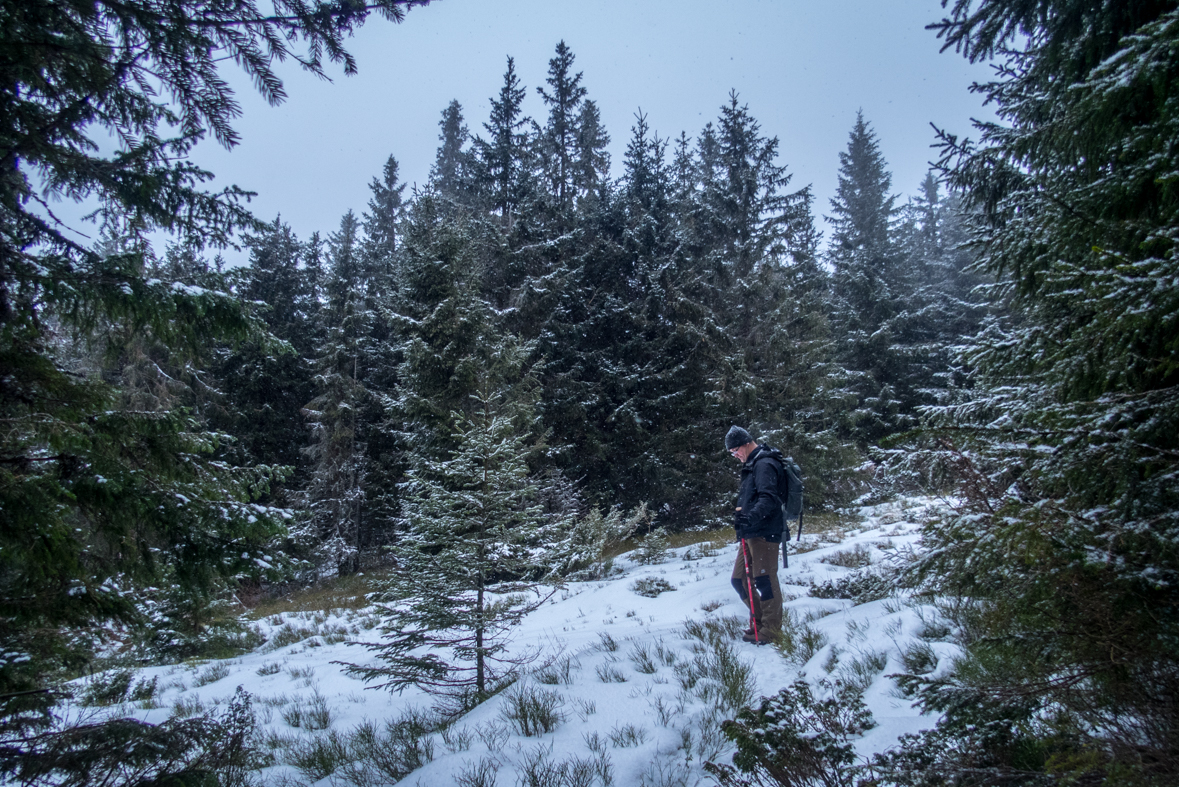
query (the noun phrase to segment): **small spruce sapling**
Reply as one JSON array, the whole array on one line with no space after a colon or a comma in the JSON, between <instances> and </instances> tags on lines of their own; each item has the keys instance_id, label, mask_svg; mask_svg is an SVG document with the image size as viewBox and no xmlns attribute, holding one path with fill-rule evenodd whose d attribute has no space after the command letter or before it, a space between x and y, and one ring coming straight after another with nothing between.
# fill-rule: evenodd
<instances>
[{"instance_id":1,"label":"small spruce sapling","mask_svg":"<svg viewBox=\"0 0 1179 787\"><path fill-rule=\"evenodd\" d=\"M726 787L753 785L786 785L790 787L850 787L855 784L853 740L876 725L857 688L839 681L820 681L819 686L828 696L818 698L809 683L800 679L774 697L763 698L759 707L741 709L735 719L722 723L722 730L737 746L732 765L707 763L704 768Z\"/></svg>"},{"instance_id":2,"label":"small spruce sapling","mask_svg":"<svg viewBox=\"0 0 1179 787\"><path fill-rule=\"evenodd\" d=\"M536 381L525 365L529 347L501 340L489 359L477 360L482 367L468 413L453 412L452 450L442 458L414 455L404 486L403 515L407 532L394 551L395 569L378 597L384 604L383 641L365 644L381 662L378 666L347 665L350 672L398 692L411 685L456 699L464 706L483 701L501 686L536 654L508 649L511 629L554 592L548 544L570 525L560 516L546 516L538 500L539 485L529 473L526 459L535 446L530 434L534 420L530 401Z\"/></svg>"}]
</instances>

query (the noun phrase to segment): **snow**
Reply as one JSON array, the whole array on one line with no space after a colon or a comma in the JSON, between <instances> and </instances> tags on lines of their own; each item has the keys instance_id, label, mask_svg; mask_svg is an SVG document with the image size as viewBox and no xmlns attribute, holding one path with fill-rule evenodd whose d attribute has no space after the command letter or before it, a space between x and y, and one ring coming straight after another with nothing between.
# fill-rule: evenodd
<instances>
[{"instance_id":1,"label":"snow","mask_svg":"<svg viewBox=\"0 0 1179 787\"><path fill-rule=\"evenodd\" d=\"M451 728L471 732L469 749L453 751L435 734L434 759L401 782L408 785L448 785L487 756L496 759L498 784L517 784L520 765L542 747L551 762L593 756L589 747L593 734L605 742L616 786L656 782L674 772L686 785L711 783L701 767L705 758L728 763L733 747L717 733L717 723L733 714L719 712L695 692L683 689L675 665L691 662L702 649L700 640L685 635L685 623L748 617L728 582L737 547L720 544L713 555L699 544L670 551L667 562L640 566L629 553L614 562L622 572L605 581L570 583L516 628L512 646L518 652L537 649L543 654L519 684L559 693L565 720L551 732L531 738L517 734L504 715L508 692L499 694L468 713ZM841 565L850 553L866 553L874 563L896 559L919 548L920 522L941 504L931 499L910 498L858 510L863 525L854 531L835 534L804 534L802 545L791 543L790 568L778 570L789 616L827 640L805 663L795 663L774 647L731 641L741 661L751 667L757 695L771 695L795 681L845 677L853 660L867 654L885 654L888 662L868 682L863 697L877 725L855 742L861 759L895 745L900 735L932 727L937 717L924 715L899 693L889 674L905 671L903 655L917 643L930 647L937 660L936 673L948 670L958 652L952 643L919 638L935 615L932 609L911 603L902 594L864 604L808 596L809 587L853 571ZM429 708L433 698L415 689L399 695L367 688L336 662L365 663L372 656L340 639L371 641L379 637L378 619L367 609L281 614L258 624L271 642L244 656L227 661L142 669L135 680L157 678L162 690L152 709L123 705L115 711L156 723L167 719L178 702L210 708L226 703L240 684L251 694L261 730L287 736L307 737L325 734L288 725L282 711L321 698L331 710L331 730L345 732L363 722L393 720L410 708ZM652 599L631 590L636 579L660 577L676 588ZM572 659L568 678L551 685L541 682L542 666ZM636 650L661 648L666 658L655 658L653 673L640 671ZM299 629L314 630L318 635L274 648L275 636ZM622 740L625 725L633 725L644 739L637 745L615 745L609 736ZM291 765L277 764L265 775L305 780ZM683 748L690 733L692 749ZM334 784L330 776L317 784Z\"/></svg>"}]
</instances>

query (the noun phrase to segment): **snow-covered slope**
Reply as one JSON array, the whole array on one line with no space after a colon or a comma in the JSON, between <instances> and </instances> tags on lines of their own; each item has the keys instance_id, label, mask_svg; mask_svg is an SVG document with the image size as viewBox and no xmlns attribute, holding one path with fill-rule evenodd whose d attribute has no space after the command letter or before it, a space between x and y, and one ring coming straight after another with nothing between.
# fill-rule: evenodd
<instances>
[{"instance_id":1,"label":"snow-covered slope","mask_svg":"<svg viewBox=\"0 0 1179 787\"><path fill-rule=\"evenodd\" d=\"M696 545L671 551L663 564L639 565L628 555L615 561L623 573L606 581L570 583L515 630L513 648L541 652L521 681L426 740L432 759L403 780L404 784L440 785L515 784L558 769L580 773L584 784L692 784L709 781L701 766L709 759L728 763L732 748L718 730L737 702L775 693L797 679L840 678L858 683L878 725L856 742L857 753L865 757L894 745L900 734L930 727L936 719L922 716L885 676L925 660L924 671L947 667L957 649L943 641L932 609L911 605L899 594L866 603L808 596L811 587L849 574L857 566L886 564L917 548L919 522L937 502L922 498L861 509L862 526L848 532L804 535L802 544L791 543L790 568L780 570L792 643L786 649L745 643L738 638L748 619L728 580L737 551L734 544ZM339 742L368 721L380 726L414 708L428 709L433 698L412 689L400 695L370 690L333 661L364 662L370 654L346 641L377 638L370 610L277 615L261 623L271 641L249 655L228 661L141 670L135 682L156 680L156 698L116 710L153 722L210 709L225 702L240 685L251 694L261 730L278 763L263 773L272 778L309 783L319 773L287 763L299 746L334 734ZM523 736L509 714L524 691L552 710L552 729L539 735ZM635 582L658 577L675 587L652 598L635 592Z\"/></svg>"}]
</instances>

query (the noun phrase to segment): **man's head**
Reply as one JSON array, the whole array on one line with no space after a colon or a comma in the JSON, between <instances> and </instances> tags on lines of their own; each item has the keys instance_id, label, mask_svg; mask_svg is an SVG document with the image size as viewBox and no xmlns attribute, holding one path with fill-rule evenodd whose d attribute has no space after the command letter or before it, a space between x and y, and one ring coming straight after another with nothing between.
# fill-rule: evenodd
<instances>
[{"instance_id":1,"label":"man's head","mask_svg":"<svg viewBox=\"0 0 1179 787\"><path fill-rule=\"evenodd\" d=\"M739 426L733 425L725 436L725 446L729 453L744 464L749 455L757 446L749 432Z\"/></svg>"}]
</instances>

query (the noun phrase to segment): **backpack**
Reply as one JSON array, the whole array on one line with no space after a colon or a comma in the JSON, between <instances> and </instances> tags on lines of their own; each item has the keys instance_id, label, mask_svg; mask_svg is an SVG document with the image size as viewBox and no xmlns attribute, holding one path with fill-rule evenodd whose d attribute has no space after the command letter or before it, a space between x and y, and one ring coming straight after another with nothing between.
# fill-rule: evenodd
<instances>
[{"instance_id":1,"label":"backpack","mask_svg":"<svg viewBox=\"0 0 1179 787\"><path fill-rule=\"evenodd\" d=\"M784 489L779 489L783 494L784 503L783 508L787 519L801 518L803 507L803 489L802 472L798 464L790 457L784 457L781 461L784 472Z\"/></svg>"},{"instance_id":2,"label":"backpack","mask_svg":"<svg viewBox=\"0 0 1179 787\"><path fill-rule=\"evenodd\" d=\"M798 519L798 537L800 541L802 526L803 490L802 471L793 458L785 456L776 448L770 448L767 453L778 461L783 470L779 483L779 496L783 501L783 512L787 520Z\"/></svg>"},{"instance_id":3,"label":"backpack","mask_svg":"<svg viewBox=\"0 0 1179 787\"><path fill-rule=\"evenodd\" d=\"M783 456L781 451L775 448L770 448L769 455L776 459L782 467L782 477L778 482L778 497L782 498L782 511L787 520L798 520L798 541L803 541L803 472L793 456ZM786 560L786 549L783 543L782 554L783 566L790 567ZM786 541L790 542L790 532L786 533Z\"/></svg>"}]
</instances>

